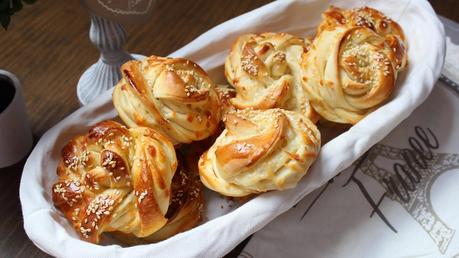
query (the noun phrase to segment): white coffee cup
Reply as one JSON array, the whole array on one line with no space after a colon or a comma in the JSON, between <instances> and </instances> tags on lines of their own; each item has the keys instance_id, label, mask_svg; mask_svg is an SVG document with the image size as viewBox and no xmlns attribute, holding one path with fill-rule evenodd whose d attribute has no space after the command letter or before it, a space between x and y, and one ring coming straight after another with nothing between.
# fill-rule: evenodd
<instances>
[{"instance_id":1,"label":"white coffee cup","mask_svg":"<svg viewBox=\"0 0 459 258\"><path fill-rule=\"evenodd\" d=\"M19 79L8 71L0 70L0 136L0 168L6 167L14 164L18 162L28 153L32 146L33 140L26 112Z\"/></svg>"}]
</instances>

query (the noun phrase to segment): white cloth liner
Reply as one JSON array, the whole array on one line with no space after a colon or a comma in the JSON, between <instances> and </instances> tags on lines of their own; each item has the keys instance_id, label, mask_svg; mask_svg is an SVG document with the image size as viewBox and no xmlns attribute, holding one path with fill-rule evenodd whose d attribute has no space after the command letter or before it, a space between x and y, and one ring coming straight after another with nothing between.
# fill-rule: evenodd
<instances>
[{"instance_id":1,"label":"white cloth liner","mask_svg":"<svg viewBox=\"0 0 459 258\"><path fill-rule=\"evenodd\" d=\"M96 245L81 241L63 217L52 205L50 188L56 177L55 172L60 150L66 142L78 133L84 133L91 124L117 116L111 102L111 91L107 92L91 103L74 112L43 135L30 156L24 168L20 189L20 197L22 205L25 231L31 240L44 251L57 257L218 257L228 252L244 239L290 208L307 194L319 187L347 167L373 145L382 139L403 120L408 117L415 108L422 103L431 91L439 75L444 58L444 34L443 27L427 1L394 0L362 1L337 0L333 1L305 0L301 1L277 1L235 18L212 29L170 56L185 57L197 62L218 82L224 82L222 64L232 42L238 35L247 32L281 31L293 33L299 36L311 36L320 20L320 14L331 4L343 7L357 7L367 5L377 8L400 23L404 30L409 44L409 68L398 80L398 87L391 101L368 116L349 130L323 146L319 157L305 178L301 180L295 189L265 193L232 210L226 208L225 215L218 209L209 210L217 204L227 204L215 194L208 195L210 203L207 215L210 220L195 228L158 243L124 248L118 245Z\"/></svg>"}]
</instances>

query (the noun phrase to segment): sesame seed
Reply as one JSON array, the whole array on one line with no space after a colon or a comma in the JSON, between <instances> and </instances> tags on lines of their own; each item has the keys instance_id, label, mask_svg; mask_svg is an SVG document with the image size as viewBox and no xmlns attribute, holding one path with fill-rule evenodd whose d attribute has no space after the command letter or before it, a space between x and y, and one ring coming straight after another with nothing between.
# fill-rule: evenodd
<instances>
[{"instance_id":1,"label":"sesame seed","mask_svg":"<svg viewBox=\"0 0 459 258\"><path fill-rule=\"evenodd\" d=\"M145 191L141 192L138 199L139 203L141 203L144 198L145 198L148 192L146 191L148 190L143 190Z\"/></svg>"},{"instance_id":2,"label":"sesame seed","mask_svg":"<svg viewBox=\"0 0 459 258\"><path fill-rule=\"evenodd\" d=\"M84 167L86 166L87 162L89 159L89 152L86 150L82 152L80 157L79 158L80 164Z\"/></svg>"},{"instance_id":3,"label":"sesame seed","mask_svg":"<svg viewBox=\"0 0 459 258\"><path fill-rule=\"evenodd\" d=\"M256 57L254 54L250 53L248 55L242 56L242 58L241 65L244 71L253 76L257 76L259 71L257 70L259 70L258 66L254 64L254 61Z\"/></svg>"}]
</instances>

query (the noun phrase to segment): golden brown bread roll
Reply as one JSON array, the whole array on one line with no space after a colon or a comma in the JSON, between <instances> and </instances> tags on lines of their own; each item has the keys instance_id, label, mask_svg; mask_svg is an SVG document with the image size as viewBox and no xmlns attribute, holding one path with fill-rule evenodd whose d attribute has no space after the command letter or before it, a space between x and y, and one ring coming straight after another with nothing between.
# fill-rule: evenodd
<instances>
[{"instance_id":1,"label":"golden brown bread roll","mask_svg":"<svg viewBox=\"0 0 459 258\"><path fill-rule=\"evenodd\" d=\"M307 95L302 87L301 78L301 67L300 67L302 55L307 52L310 44L308 40L305 40L286 33L263 33L261 34L246 34L241 36L235 41L225 62L225 75L228 81L236 90L237 94L235 98L231 99L231 102L236 108L241 109L249 108L258 109L281 108L289 110L297 111L306 115L312 119L317 120L316 115L310 106Z\"/></svg>"},{"instance_id":2,"label":"golden brown bread roll","mask_svg":"<svg viewBox=\"0 0 459 258\"><path fill-rule=\"evenodd\" d=\"M163 230L173 223L177 216L187 217L191 224L200 219L200 213L189 212L194 208L202 206L202 196L196 187L190 187L174 186L183 180L183 172L175 173L177 166L176 154L172 143L164 136L150 128L142 127L129 129L113 121L107 121L96 124L89 130L88 134L75 137L61 150L62 158L58 166L58 182L52 186L52 196L55 206L62 211L84 241L99 243L101 233L115 231L138 238L155 237L164 237ZM185 200L188 204L176 204L178 189L186 194L188 199L180 199L181 203ZM173 233L190 228L188 226L183 228L178 227L168 230Z\"/></svg>"},{"instance_id":3,"label":"golden brown bread roll","mask_svg":"<svg viewBox=\"0 0 459 258\"><path fill-rule=\"evenodd\" d=\"M323 20L319 26L317 34L319 34L324 30L333 30L337 27L343 26L350 27L354 27L359 26L369 28L384 38L389 47L394 51L396 60L396 67L398 71L404 69L407 64L407 50L405 38L403 31L400 25L377 10L369 7L365 7L350 9L343 9L332 6L322 14Z\"/></svg>"},{"instance_id":4,"label":"golden brown bread roll","mask_svg":"<svg viewBox=\"0 0 459 258\"><path fill-rule=\"evenodd\" d=\"M292 188L306 173L318 154L320 147L320 134L315 125L305 116L297 112L279 109L259 110L252 110L247 109L229 113L225 117L226 128L207 152L202 155L198 163L201 180L207 187L224 195L237 197L246 196L253 193L259 193L271 190L280 190Z\"/></svg>"},{"instance_id":5,"label":"golden brown bread roll","mask_svg":"<svg viewBox=\"0 0 459 258\"><path fill-rule=\"evenodd\" d=\"M406 47L403 41L403 33L398 25L373 9L367 8L345 11L332 7L323 14L324 20L319 27L318 34L314 40L310 50L304 57L302 65L303 75L303 85L307 92L313 107L321 116L327 120L338 123L355 124L386 101L393 92L398 73L406 65ZM395 39L397 47L393 47L390 39Z\"/></svg>"},{"instance_id":6,"label":"golden brown bread roll","mask_svg":"<svg viewBox=\"0 0 459 258\"><path fill-rule=\"evenodd\" d=\"M123 121L130 127L143 126L150 127L168 136L174 144L191 142L203 139L214 133L220 120L220 103L213 83L204 70L191 61L179 58L166 58L151 56L142 61L129 61L121 67L123 77L113 90L113 103Z\"/></svg>"}]
</instances>

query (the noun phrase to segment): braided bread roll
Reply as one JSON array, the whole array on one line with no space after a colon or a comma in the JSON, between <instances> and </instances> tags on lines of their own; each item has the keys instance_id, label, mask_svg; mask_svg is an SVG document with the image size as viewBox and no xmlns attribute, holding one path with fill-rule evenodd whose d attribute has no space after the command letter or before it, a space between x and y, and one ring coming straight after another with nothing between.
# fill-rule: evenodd
<instances>
[{"instance_id":1,"label":"braided bread roll","mask_svg":"<svg viewBox=\"0 0 459 258\"><path fill-rule=\"evenodd\" d=\"M299 113L280 109L258 110L245 109L230 113L225 117L226 128L207 152L202 155L198 163L201 180L207 187L224 195L238 197L246 196L250 194L265 192L271 190L280 190L293 188L304 175L317 156L320 148L320 133L314 124L305 116Z\"/></svg>"},{"instance_id":2,"label":"braided bread roll","mask_svg":"<svg viewBox=\"0 0 459 258\"><path fill-rule=\"evenodd\" d=\"M218 96L215 90L215 86L204 70L191 61L179 58L167 58L152 56L142 61L129 61L121 67L123 77L113 90L113 103L123 121L130 127L143 126L150 127L168 136L174 144L191 142L203 139L214 133L220 120L220 105Z\"/></svg>"},{"instance_id":3,"label":"braided bread roll","mask_svg":"<svg viewBox=\"0 0 459 258\"><path fill-rule=\"evenodd\" d=\"M143 127L129 129L113 121L106 121L97 124L90 129L88 134L76 137L69 142L61 151L62 159L57 168L58 180L52 187L52 198L55 206L62 211L84 241L98 243L103 232L117 231L138 238L150 237L172 222L173 218L182 207L173 204L175 198L173 178L179 182L183 180L183 176L174 176L177 166L177 159L173 145L166 137L149 128ZM186 193L197 192L188 200L196 206L202 206L202 200L198 190L194 187L187 190ZM189 221L197 220L200 214L190 214ZM184 211L184 216L190 212ZM174 232L181 230L177 228Z\"/></svg>"},{"instance_id":4,"label":"braided bread roll","mask_svg":"<svg viewBox=\"0 0 459 258\"><path fill-rule=\"evenodd\" d=\"M397 71L403 70L407 64L407 50L405 37L402 29L400 25L377 10L369 7L365 7L350 9L342 9L334 6L331 6L322 14L323 20L318 28L318 34L325 30L333 30L337 27L344 26L349 28L359 26L369 28L384 38L386 42L395 54L396 66Z\"/></svg>"},{"instance_id":5,"label":"braided bread roll","mask_svg":"<svg viewBox=\"0 0 459 258\"><path fill-rule=\"evenodd\" d=\"M286 33L263 33L261 34L248 34L240 36L233 45L225 63L225 75L229 83L235 88L237 93L236 98L231 99L231 102L236 108L241 109L249 108L258 109L281 108L300 112L311 118L316 119L313 109L310 107L306 93L302 87L301 76L301 58L308 50L310 42Z\"/></svg>"},{"instance_id":6,"label":"braided bread roll","mask_svg":"<svg viewBox=\"0 0 459 258\"><path fill-rule=\"evenodd\" d=\"M386 37L372 28L378 25L367 26L355 24L349 18L335 19L338 14L332 9L324 13L324 21L319 27L319 33L314 40L311 49L304 57L302 66L304 87L310 97L313 108L325 119L337 123L355 124L386 101L393 92L398 73L406 63L406 55L399 56L399 52L405 52L405 46L398 34L393 34L399 43L399 48L394 49L388 42ZM384 26L379 24L390 24L394 28L398 27L395 22L384 22L378 20L379 28ZM352 13L351 17L359 17ZM350 16L345 13L343 17ZM331 18L337 20L332 22ZM399 33L403 34L400 29Z\"/></svg>"}]
</instances>

